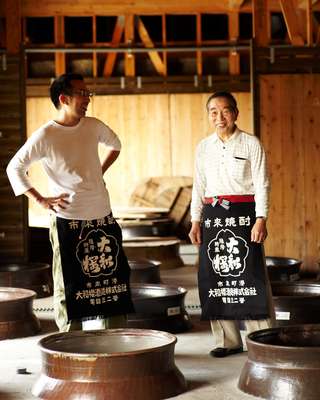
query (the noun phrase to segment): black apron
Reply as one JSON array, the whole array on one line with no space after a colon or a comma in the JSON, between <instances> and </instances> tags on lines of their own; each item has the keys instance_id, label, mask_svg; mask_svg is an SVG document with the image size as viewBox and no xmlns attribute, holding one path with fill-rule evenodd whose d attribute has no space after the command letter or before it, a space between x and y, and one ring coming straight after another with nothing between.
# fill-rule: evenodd
<instances>
[{"instance_id":1,"label":"black apron","mask_svg":"<svg viewBox=\"0 0 320 400\"><path fill-rule=\"evenodd\" d=\"M122 315L134 312L132 303L129 283L130 273L130 268L122 247L122 234L121 229L111 214L101 219L84 221L78 220L69 220L57 217L57 228L61 257L61 261L65 290L68 322L75 319L85 320L100 317L105 318L116 315Z\"/></svg>"},{"instance_id":2,"label":"black apron","mask_svg":"<svg viewBox=\"0 0 320 400\"><path fill-rule=\"evenodd\" d=\"M201 224L202 242L200 249L200 262L198 274L199 292L202 311L201 319L206 320L256 320L268 318L268 310L266 286L265 263L262 245L251 242L251 230L256 220L254 202L231 203L230 208L226 209L220 204L204 204Z\"/></svg>"}]
</instances>

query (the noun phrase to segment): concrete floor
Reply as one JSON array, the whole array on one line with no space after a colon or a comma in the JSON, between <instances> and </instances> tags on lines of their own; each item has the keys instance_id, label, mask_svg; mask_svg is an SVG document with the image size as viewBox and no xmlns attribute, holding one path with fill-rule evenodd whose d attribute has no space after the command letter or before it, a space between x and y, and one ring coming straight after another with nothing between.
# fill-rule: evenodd
<instances>
[{"instance_id":1,"label":"concrete floor","mask_svg":"<svg viewBox=\"0 0 320 400\"><path fill-rule=\"evenodd\" d=\"M208 322L201 322L199 318L200 309L196 307L199 303L196 284L196 269L190 265L179 269L161 271L161 276L163 283L173 284L185 287L188 291L185 302L187 310L194 325L190 331L176 335L178 340L175 349L175 363L184 375L188 383L188 390L173 399L190 400L204 400L208 399L231 400L254 399L254 397L243 393L237 387L238 378L247 357L247 352L221 359L216 359L209 356L209 352L213 347L213 339ZM41 363L40 350L37 344L42 337L57 331L51 311L40 311L41 308L52 308L52 298L34 300L35 313L41 322L42 330L40 335L25 338L0 341L0 400L28 400L34 399L31 390L41 370ZM17 374L17 368L27 368L27 374ZM193 257L187 255L184 259L188 264Z\"/></svg>"}]
</instances>

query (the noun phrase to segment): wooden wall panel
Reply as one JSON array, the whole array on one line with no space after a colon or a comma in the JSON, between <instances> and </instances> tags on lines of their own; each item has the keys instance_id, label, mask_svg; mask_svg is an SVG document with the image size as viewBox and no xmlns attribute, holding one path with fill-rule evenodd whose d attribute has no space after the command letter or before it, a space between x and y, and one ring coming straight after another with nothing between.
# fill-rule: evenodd
<instances>
[{"instance_id":1,"label":"wooden wall panel","mask_svg":"<svg viewBox=\"0 0 320 400\"><path fill-rule=\"evenodd\" d=\"M172 171L173 175L193 176L194 160L194 156L196 147L199 142L210 133L206 109L206 102L209 94L199 94L195 95L185 94L170 94L170 101L171 126L172 162Z\"/></svg>"},{"instance_id":2,"label":"wooden wall panel","mask_svg":"<svg viewBox=\"0 0 320 400\"><path fill-rule=\"evenodd\" d=\"M118 135L122 143L122 150L118 159L105 177L113 204L122 205L127 205L131 193L140 180L152 176L171 175L169 118L168 107L168 95L157 94L159 95L146 95L98 96L93 99L93 115L102 120L112 128Z\"/></svg>"},{"instance_id":3,"label":"wooden wall panel","mask_svg":"<svg viewBox=\"0 0 320 400\"><path fill-rule=\"evenodd\" d=\"M320 142L317 128L320 123L320 75L313 75L276 75L263 76L260 81L261 93L261 138L267 151L272 184L270 217L268 225L269 229L269 237L266 243L266 254L270 255L303 258L305 270L316 270L320 252L319 246L320 242L319 225L320 221L319 206L316 201L320 193L319 176L320 165L319 156Z\"/></svg>"}]
</instances>

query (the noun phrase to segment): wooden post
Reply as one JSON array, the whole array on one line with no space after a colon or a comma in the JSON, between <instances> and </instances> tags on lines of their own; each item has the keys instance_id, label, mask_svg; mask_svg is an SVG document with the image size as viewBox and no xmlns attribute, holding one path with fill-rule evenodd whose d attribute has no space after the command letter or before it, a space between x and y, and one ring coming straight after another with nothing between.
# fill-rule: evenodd
<instances>
[{"instance_id":1,"label":"wooden post","mask_svg":"<svg viewBox=\"0 0 320 400\"><path fill-rule=\"evenodd\" d=\"M313 44L313 19L312 4L312 0L306 0L307 2L307 8L306 12L307 20L307 42L308 46L312 46Z\"/></svg>"},{"instance_id":2,"label":"wooden post","mask_svg":"<svg viewBox=\"0 0 320 400\"><path fill-rule=\"evenodd\" d=\"M201 14L199 13L197 13L196 18L196 40L197 46L201 46L202 42L201 22ZM197 50L196 55L197 75L200 76L202 76L203 69L202 56L202 52Z\"/></svg>"},{"instance_id":3,"label":"wooden post","mask_svg":"<svg viewBox=\"0 0 320 400\"><path fill-rule=\"evenodd\" d=\"M54 19L54 33L55 45L58 46L63 46L65 43L64 32L65 34L64 25L64 17L62 16L55 16ZM65 73L66 71L66 66L65 53L64 53L59 52L55 53L55 75L58 76Z\"/></svg>"},{"instance_id":4,"label":"wooden post","mask_svg":"<svg viewBox=\"0 0 320 400\"><path fill-rule=\"evenodd\" d=\"M163 47L166 47L167 45L166 28L166 16L164 13L162 16L162 43ZM163 57L164 71L164 76L167 76L167 52L164 51L163 54L162 59Z\"/></svg>"},{"instance_id":5,"label":"wooden post","mask_svg":"<svg viewBox=\"0 0 320 400\"><path fill-rule=\"evenodd\" d=\"M239 36L239 13L237 12L229 12L228 17L228 19L229 41L234 44L236 44L238 40ZM232 49L229 53L229 71L230 75L239 75L240 73L240 56L238 52L233 50Z\"/></svg>"},{"instance_id":6,"label":"wooden post","mask_svg":"<svg viewBox=\"0 0 320 400\"><path fill-rule=\"evenodd\" d=\"M94 47L95 47L97 43L96 38L97 33L96 20L96 15L92 16L92 25L93 29L92 36L93 34L92 41ZM93 69L93 77L97 77L98 73L98 68L97 53L95 52L94 51L92 55Z\"/></svg>"},{"instance_id":7,"label":"wooden post","mask_svg":"<svg viewBox=\"0 0 320 400\"><path fill-rule=\"evenodd\" d=\"M252 112L253 122L252 120L253 134L260 138L260 97L259 93L260 89L259 81L259 77L256 71L255 58L256 58L255 51L255 44L254 39L251 39L250 48L250 80L251 92Z\"/></svg>"},{"instance_id":8,"label":"wooden post","mask_svg":"<svg viewBox=\"0 0 320 400\"><path fill-rule=\"evenodd\" d=\"M270 39L270 20L268 8L268 0L253 0L252 6L253 10L252 14L253 18L253 37L255 41L255 45L259 47L268 46Z\"/></svg>"},{"instance_id":9,"label":"wooden post","mask_svg":"<svg viewBox=\"0 0 320 400\"><path fill-rule=\"evenodd\" d=\"M126 15L125 20L125 42L128 47L133 46L134 42L134 16L135 15L131 14L130 15ZM125 56L125 76L132 77L136 76L135 75L135 55L132 53L126 53Z\"/></svg>"},{"instance_id":10,"label":"wooden post","mask_svg":"<svg viewBox=\"0 0 320 400\"><path fill-rule=\"evenodd\" d=\"M20 44L22 40L21 17L21 5L20 0L5 0L5 5L6 27L6 46L8 54L18 54L20 50Z\"/></svg>"}]
</instances>

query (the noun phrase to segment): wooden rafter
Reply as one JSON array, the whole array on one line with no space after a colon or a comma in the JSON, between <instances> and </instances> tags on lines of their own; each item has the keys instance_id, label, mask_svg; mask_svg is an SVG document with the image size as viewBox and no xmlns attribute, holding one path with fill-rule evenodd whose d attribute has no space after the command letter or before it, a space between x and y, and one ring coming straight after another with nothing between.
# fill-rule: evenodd
<instances>
[{"instance_id":1,"label":"wooden rafter","mask_svg":"<svg viewBox=\"0 0 320 400\"><path fill-rule=\"evenodd\" d=\"M301 46L304 45L304 41L299 28L298 19L295 7L293 0L279 0L282 11L285 21L288 33L290 40L293 45Z\"/></svg>"},{"instance_id":2,"label":"wooden rafter","mask_svg":"<svg viewBox=\"0 0 320 400\"><path fill-rule=\"evenodd\" d=\"M111 47L118 47L123 33L125 24L125 20L124 16L118 16L116 24L113 33L111 43ZM104 77L110 77L112 74L113 69L115 64L117 53L113 52L115 53L107 53L106 59L105 61L103 73Z\"/></svg>"},{"instance_id":3,"label":"wooden rafter","mask_svg":"<svg viewBox=\"0 0 320 400\"><path fill-rule=\"evenodd\" d=\"M153 42L150 36L149 35L147 30L140 17L136 17L136 25L138 33L142 41L146 48L153 48L155 47ZM148 54L158 74L164 76L165 74L165 68L164 63L160 56L158 52L152 51L154 52L148 52Z\"/></svg>"}]
</instances>

